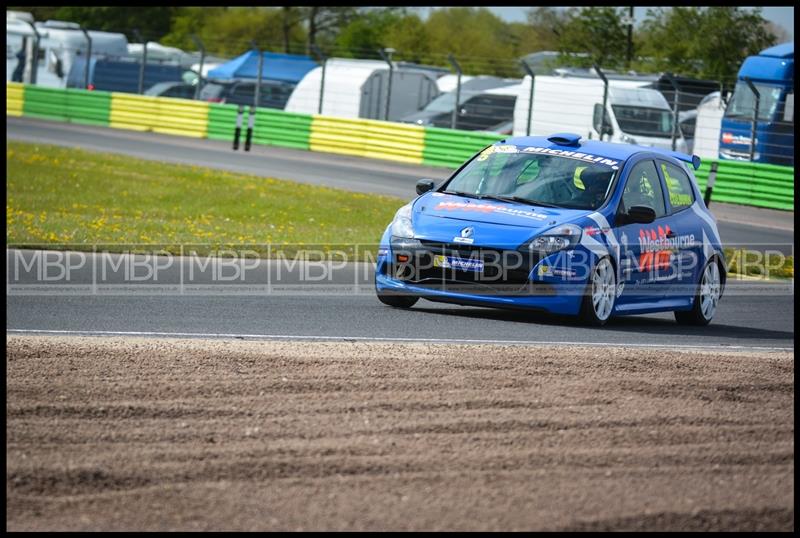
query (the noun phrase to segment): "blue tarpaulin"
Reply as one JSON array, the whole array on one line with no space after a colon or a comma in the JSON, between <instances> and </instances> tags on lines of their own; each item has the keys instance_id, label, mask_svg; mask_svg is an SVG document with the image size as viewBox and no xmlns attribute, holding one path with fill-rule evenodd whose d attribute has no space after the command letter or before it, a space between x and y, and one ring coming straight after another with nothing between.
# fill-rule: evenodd
<instances>
[{"instance_id":1,"label":"blue tarpaulin","mask_svg":"<svg viewBox=\"0 0 800 538\"><path fill-rule=\"evenodd\" d=\"M262 52L263 56L262 73L262 80L274 80L298 83L307 73L319 65L308 56L266 52ZM208 72L208 77L216 79L247 78L257 79L258 73L258 53L252 50Z\"/></svg>"}]
</instances>

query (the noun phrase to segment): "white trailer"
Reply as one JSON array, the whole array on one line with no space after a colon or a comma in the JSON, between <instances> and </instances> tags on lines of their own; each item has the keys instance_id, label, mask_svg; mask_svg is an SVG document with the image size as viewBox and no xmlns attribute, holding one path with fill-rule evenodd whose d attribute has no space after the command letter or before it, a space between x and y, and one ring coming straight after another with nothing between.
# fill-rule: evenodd
<instances>
[{"instance_id":1,"label":"white trailer","mask_svg":"<svg viewBox=\"0 0 800 538\"><path fill-rule=\"evenodd\" d=\"M664 96L657 90L643 87L650 82L646 80L609 80L605 127L602 122L604 85L600 78L560 76L536 76L534 84L533 107L531 114L530 134L534 137L559 132L574 132L588 139L601 139L600 128L605 130L601 138L606 141L670 149L673 120L672 111ZM529 114L530 76L525 76L521 85L514 112L514 136L526 135ZM686 142L678 132L676 143L676 151L686 151Z\"/></svg>"},{"instance_id":2,"label":"white trailer","mask_svg":"<svg viewBox=\"0 0 800 538\"><path fill-rule=\"evenodd\" d=\"M38 64L35 79L37 85L64 88L73 63L77 56L86 56L88 42L85 35L77 23L61 21L33 22L39 35L38 52ZM7 12L7 80L11 80L21 61L25 64L21 81L30 82L34 79L32 71L34 55L35 32L29 23L30 18L21 17L13 12ZM120 33L102 32L89 30L89 35L92 41L92 56L119 57L128 55L126 35Z\"/></svg>"},{"instance_id":3,"label":"white trailer","mask_svg":"<svg viewBox=\"0 0 800 538\"><path fill-rule=\"evenodd\" d=\"M719 144L722 120L725 110L725 104L721 98L720 92L713 92L705 97L698 106L694 136L694 147L693 152L701 158L715 160L719 159Z\"/></svg>"},{"instance_id":4,"label":"white trailer","mask_svg":"<svg viewBox=\"0 0 800 538\"><path fill-rule=\"evenodd\" d=\"M384 119L389 70L387 64L383 61L331 58L326 62L325 73L323 103L321 114L346 118ZM397 121L409 114L420 110L441 93L437 84L437 74L426 70L403 67L393 71L389 120ZM319 112L320 92L322 77L322 66L310 70L294 89L284 109L289 112L315 114Z\"/></svg>"}]
</instances>

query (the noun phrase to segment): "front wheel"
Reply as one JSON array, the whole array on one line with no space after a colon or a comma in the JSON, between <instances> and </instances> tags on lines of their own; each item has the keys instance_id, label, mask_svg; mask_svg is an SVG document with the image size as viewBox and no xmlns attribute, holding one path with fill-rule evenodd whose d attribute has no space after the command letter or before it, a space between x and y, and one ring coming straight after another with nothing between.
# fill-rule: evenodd
<instances>
[{"instance_id":1,"label":"front wheel","mask_svg":"<svg viewBox=\"0 0 800 538\"><path fill-rule=\"evenodd\" d=\"M610 259L606 257L601 259L595 266L590 277L582 302L579 317L583 323L594 326L604 326L609 319L615 303L617 286L615 271Z\"/></svg>"},{"instance_id":2,"label":"front wheel","mask_svg":"<svg viewBox=\"0 0 800 538\"><path fill-rule=\"evenodd\" d=\"M704 268L691 310L674 312L676 320L679 324L687 325L702 326L708 325L714 316L721 294L721 282L719 268L715 259L711 259Z\"/></svg>"},{"instance_id":3,"label":"front wheel","mask_svg":"<svg viewBox=\"0 0 800 538\"><path fill-rule=\"evenodd\" d=\"M378 293L377 294L378 299L384 304L398 308L411 308L419 299L418 297L403 295L390 295Z\"/></svg>"}]
</instances>

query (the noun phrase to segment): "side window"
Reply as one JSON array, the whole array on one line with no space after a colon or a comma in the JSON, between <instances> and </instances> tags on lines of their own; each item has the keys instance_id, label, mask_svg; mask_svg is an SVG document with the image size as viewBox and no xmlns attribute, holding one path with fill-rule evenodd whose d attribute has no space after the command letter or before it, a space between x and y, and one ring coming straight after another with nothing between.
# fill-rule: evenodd
<instances>
[{"instance_id":1,"label":"side window","mask_svg":"<svg viewBox=\"0 0 800 538\"><path fill-rule=\"evenodd\" d=\"M660 162L661 169L666 182L669 198L673 211L677 211L690 206L694 201L694 193L691 185L691 181L687 174L678 167L672 164L664 162Z\"/></svg>"},{"instance_id":2,"label":"side window","mask_svg":"<svg viewBox=\"0 0 800 538\"><path fill-rule=\"evenodd\" d=\"M635 165L628 177L621 203L620 210L625 211L634 206L648 206L654 209L657 218L666 215L666 208L660 181L655 164L652 160L644 160Z\"/></svg>"}]
</instances>

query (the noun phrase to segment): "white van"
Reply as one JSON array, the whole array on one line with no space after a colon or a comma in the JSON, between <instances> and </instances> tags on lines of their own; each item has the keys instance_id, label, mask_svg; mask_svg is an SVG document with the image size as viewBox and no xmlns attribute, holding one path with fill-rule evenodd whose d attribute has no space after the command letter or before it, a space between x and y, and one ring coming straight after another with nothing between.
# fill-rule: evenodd
<instances>
[{"instance_id":1,"label":"white van","mask_svg":"<svg viewBox=\"0 0 800 538\"><path fill-rule=\"evenodd\" d=\"M39 34L38 55L38 66L35 78L37 85L64 88L73 63L76 57L85 55L87 50L87 39L77 23L61 21L34 22L36 30ZM32 75L33 53L35 36L33 30L25 20L7 12L7 80L12 80L12 75L19 65L20 59L24 57L24 67L22 81L29 82L33 80ZM127 38L124 34L89 30L89 35L92 41L92 56L115 57L128 56Z\"/></svg>"},{"instance_id":2,"label":"white van","mask_svg":"<svg viewBox=\"0 0 800 538\"><path fill-rule=\"evenodd\" d=\"M326 64L322 114L347 118L384 119L388 80L388 66L384 61L332 58ZM409 114L420 110L441 93L437 84L437 73L426 70L404 67L394 69L389 117L389 121L397 121ZM310 70L294 89L285 107L288 112L315 114L319 113L319 106L322 66Z\"/></svg>"},{"instance_id":3,"label":"white van","mask_svg":"<svg viewBox=\"0 0 800 538\"><path fill-rule=\"evenodd\" d=\"M530 132L532 136L548 135L557 132L574 132L588 139L601 139L600 128L605 130L601 137L605 141L671 149L673 116L672 111L664 96L658 90L642 87L650 82L643 80L609 80L605 127L603 127L603 104L604 84L600 78L548 76L537 76L535 80ZM514 111L514 136L525 136L529 110L530 76L524 77ZM686 152L687 146L679 131L677 135L676 151Z\"/></svg>"}]
</instances>

